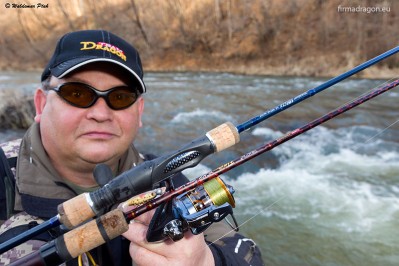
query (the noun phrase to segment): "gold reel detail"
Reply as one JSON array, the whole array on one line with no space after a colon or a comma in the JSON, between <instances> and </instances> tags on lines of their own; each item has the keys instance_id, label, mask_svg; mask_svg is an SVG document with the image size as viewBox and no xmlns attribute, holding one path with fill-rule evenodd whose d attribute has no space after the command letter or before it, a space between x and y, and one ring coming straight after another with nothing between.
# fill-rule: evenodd
<instances>
[{"instance_id":1,"label":"gold reel detail","mask_svg":"<svg viewBox=\"0 0 399 266\"><path fill-rule=\"evenodd\" d=\"M234 209L235 205L235 201L234 198L229 189L220 177L216 177L208 181L203 184L204 188L212 201L216 206L220 206L225 203L228 202Z\"/></svg>"}]
</instances>

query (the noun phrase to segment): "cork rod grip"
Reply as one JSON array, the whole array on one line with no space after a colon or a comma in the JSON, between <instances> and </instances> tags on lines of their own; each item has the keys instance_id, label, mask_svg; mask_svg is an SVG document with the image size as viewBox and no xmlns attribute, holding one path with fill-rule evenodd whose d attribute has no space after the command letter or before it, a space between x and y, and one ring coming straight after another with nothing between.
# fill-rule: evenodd
<instances>
[{"instance_id":1,"label":"cork rod grip","mask_svg":"<svg viewBox=\"0 0 399 266\"><path fill-rule=\"evenodd\" d=\"M60 222L65 225L69 229L74 227L95 216L95 214L89 204L87 200L88 193L83 193L63 203L58 206L58 213L60 218Z\"/></svg>"},{"instance_id":2,"label":"cork rod grip","mask_svg":"<svg viewBox=\"0 0 399 266\"><path fill-rule=\"evenodd\" d=\"M236 144L240 141L240 137L237 129L231 122L227 122L207 132L206 135L214 145L217 153L232 146Z\"/></svg>"},{"instance_id":3,"label":"cork rod grip","mask_svg":"<svg viewBox=\"0 0 399 266\"><path fill-rule=\"evenodd\" d=\"M127 231L129 228L123 213L120 209L116 209L109 212L100 217L64 234L61 238L57 239L57 247L67 252L71 259L93 249L116 237Z\"/></svg>"}]
</instances>

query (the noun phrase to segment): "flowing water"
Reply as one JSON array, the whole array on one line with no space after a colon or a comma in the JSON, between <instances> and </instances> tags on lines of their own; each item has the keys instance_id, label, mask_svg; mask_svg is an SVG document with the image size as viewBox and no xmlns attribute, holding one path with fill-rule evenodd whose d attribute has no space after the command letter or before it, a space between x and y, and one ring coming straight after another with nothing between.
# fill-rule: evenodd
<instances>
[{"instance_id":1,"label":"flowing water","mask_svg":"<svg viewBox=\"0 0 399 266\"><path fill-rule=\"evenodd\" d=\"M399 92L396 88L302 135L283 144L224 175L225 181L234 187L236 203L235 215L240 225L241 232L254 239L261 249L267 265L397 265L399 261L399 156ZM237 125L305 91L323 83L323 79L291 77L250 76L210 73L148 73L145 78L149 93L145 97L146 101L144 123L137 145L141 150L149 153L160 154L177 149L211 129L227 121ZM191 178L197 177L258 147L264 143L270 141L323 115L384 82L380 80L352 79L342 82L275 116L241 134L241 142L228 150L209 156L199 166L184 172ZM25 93L30 93L35 89L40 73L4 73L0 74L0 90L21 90ZM22 135L21 131L7 130L0 132L0 140L4 141Z\"/></svg>"}]
</instances>

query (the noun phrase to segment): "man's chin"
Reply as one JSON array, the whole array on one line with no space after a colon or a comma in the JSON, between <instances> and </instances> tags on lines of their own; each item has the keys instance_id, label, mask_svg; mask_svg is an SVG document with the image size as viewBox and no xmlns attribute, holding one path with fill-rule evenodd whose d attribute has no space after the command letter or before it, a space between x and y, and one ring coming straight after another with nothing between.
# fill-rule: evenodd
<instances>
[{"instance_id":1,"label":"man's chin","mask_svg":"<svg viewBox=\"0 0 399 266\"><path fill-rule=\"evenodd\" d=\"M112 148L106 149L96 149L92 148L94 149L89 149L81 152L80 155L83 160L89 163L94 164L98 164L103 163L112 164L113 159L117 157L117 156Z\"/></svg>"}]
</instances>

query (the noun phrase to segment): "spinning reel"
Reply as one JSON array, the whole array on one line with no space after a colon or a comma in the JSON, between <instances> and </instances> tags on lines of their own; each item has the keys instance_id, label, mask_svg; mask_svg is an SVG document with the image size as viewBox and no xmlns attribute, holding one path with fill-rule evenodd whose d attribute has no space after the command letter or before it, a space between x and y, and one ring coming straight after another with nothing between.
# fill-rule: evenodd
<instances>
[{"instance_id":1,"label":"spinning reel","mask_svg":"<svg viewBox=\"0 0 399 266\"><path fill-rule=\"evenodd\" d=\"M200 186L177 197L173 201L172 205L172 210L175 218L166 224L163 231L163 235L168 237L175 241L180 240L183 236L185 230L190 229L193 234L200 234L209 227L212 223L222 221L227 215L231 215L235 223L233 229L238 230L238 226L233 214L233 209L235 206L235 201L232 194L236 191L230 186L225 184L221 178L217 177Z\"/></svg>"},{"instance_id":2,"label":"spinning reel","mask_svg":"<svg viewBox=\"0 0 399 266\"><path fill-rule=\"evenodd\" d=\"M232 224L226 219L227 223L236 231L238 231L238 226L235 218L233 214L233 209L235 206L235 201L233 196L234 190L230 185L226 185L220 177L216 177L195 188L180 195L172 200L158 207L151 221L147 234L147 240L150 242L162 241L168 238L177 241L183 238L185 232L189 230L196 235L201 233L207 229L212 223L221 221L229 215L232 217L234 224ZM150 197L156 197L160 189L137 196L140 198L146 199Z\"/></svg>"}]
</instances>

